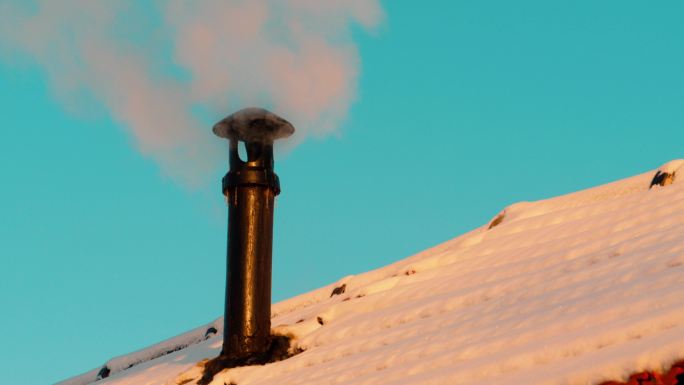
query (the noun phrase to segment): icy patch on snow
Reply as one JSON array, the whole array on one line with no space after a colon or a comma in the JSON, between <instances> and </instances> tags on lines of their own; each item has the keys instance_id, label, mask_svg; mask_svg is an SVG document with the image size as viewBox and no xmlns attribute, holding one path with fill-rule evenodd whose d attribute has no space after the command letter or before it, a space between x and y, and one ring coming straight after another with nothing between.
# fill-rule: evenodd
<instances>
[{"instance_id":1,"label":"icy patch on snow","mask_svg":"<svg viewBox=\"0 0 684 385\"><path fill-rule=\"evenodd\" d=\"M277 332L292 334L304 352L287 360L263 366L235 368L218 374L211 385L298 384L446 384L589 384L611 379L623 379L635 371L661 369L684 357L684 248L684 183L649 191L654 171L610 184L538 202L521 202L505 208L505 219L491 229L489 224L391 265L359 275L348 276L328 286L274 305L272 324ZM221 343L219 336L112 375L101 383L121 385L138 384L152 385L194 383L202 371L194 363L217 354ZM682 160L665 164L661 170L684 172Z\"/></svg>"}]
</instances>

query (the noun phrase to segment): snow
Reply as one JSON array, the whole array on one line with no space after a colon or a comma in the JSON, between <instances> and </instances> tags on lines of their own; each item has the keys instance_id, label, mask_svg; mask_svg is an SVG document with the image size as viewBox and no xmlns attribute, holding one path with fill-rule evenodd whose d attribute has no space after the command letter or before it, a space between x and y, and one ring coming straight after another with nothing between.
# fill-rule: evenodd
<instances>
[{"instance_id":1,"label":"snow","mask_svg":"<svg viewBox=\"0 0 684 385\"><path fill-rule=\"evenodd\" d=\"M105 368L111 375L122 371L136 366L151 361L158 358L200 343L218 334L222 333L223 329L223 316L204 326L199 327L176 337L166 340L144 349L109 360L105 365L101 368L94 369L81 375L59 383L61 385L82 385L90 383L96 379L100 379L102 368Z\"/></svg>"},{"instance_id":2,"label":"snow","mask_svg":"<svg viewBox=\"0 0 684 385\"><path fill-rule=\"evenodd\" d=\"M684 174L684 160L680 159L678 159L669 162L665 164L658 169L658 171L669 173L674 173L679 171Z\"/></svg>"},{"instance_id":3,"label":"snow","mask_svg":"<svg viewBox=\"0 0 684 385\"><path fill-rule=\"evenodd\" d=\"M226 370L215 377L212 385L301 384L547 384L552 385L591 384L611 379L624 380L632 372L663 369L684 356L684 243L684 184L676 179L671 185L649 189L655 171L552 199L514 204L502 210L503 219L490 229L490 223L447 242L380 269L342 279L330 285L274 305L272 324L277 332L294 334L296 344L306 351L279 363ZM204 331L211 325L221 325L221 318L214 323L145 350L110 361L111 376L97 383L105 385L152 385L194 383L201 375L201 359L217 356L222 341L219 333L204 340ZM93 381L98 369L60 384L79 385ZM659 171L684 173L684 159L666 163ZM172 346L191 345L184 349L160 356ZM332 291L345 283L345 292L331 297Z\"/></svg>"}]
</instances>

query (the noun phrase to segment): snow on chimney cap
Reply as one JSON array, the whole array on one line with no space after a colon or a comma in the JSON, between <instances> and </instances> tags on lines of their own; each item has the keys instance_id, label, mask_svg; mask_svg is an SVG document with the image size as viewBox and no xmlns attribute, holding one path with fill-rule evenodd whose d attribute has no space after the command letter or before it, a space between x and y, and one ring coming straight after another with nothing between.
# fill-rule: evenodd
<instances>
[{"instance_id":1,"label":"snow on chimney cap","mask_svg":"<svg viewBox=\"0 0 684 385\"><path fill-rule=\"evenodd\" d=\"M262 108L251 107L240 110L228 116L214 125L213 130L214 134L224 138L241 140L247 142L258 142L271 143L275 140L288 137L293 134L295 130L291 123L275 114Z\"/></svg>"}]
</instances>

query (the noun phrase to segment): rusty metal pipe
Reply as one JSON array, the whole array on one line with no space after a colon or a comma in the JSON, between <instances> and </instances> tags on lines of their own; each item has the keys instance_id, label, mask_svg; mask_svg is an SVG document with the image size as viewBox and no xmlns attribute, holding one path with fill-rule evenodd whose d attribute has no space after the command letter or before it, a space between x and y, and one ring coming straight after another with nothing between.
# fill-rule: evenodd
<instances>
[{"instance_id":1,"label":"rusty metal pipe","mask_svg":"<svg viewBox=\"0 0 684 385\"><path fill-rule=\"evenodd\" d=\"M285 120L265 110L257 108L248 108L234 113L216 124L212 131L218 136L229 139L230 168L222 182L222 190L227 202L229 211L228 225L227 270L223 349L221 355L239 359L266 352L269 348L270 337L271 282L274 199L280 192L279 178L274 172L273 143L276 139L288 137L294 132L293 126ZM247 160L241 159L238 150L239 142L244 142Z\"/></svg>"}]
</instances>

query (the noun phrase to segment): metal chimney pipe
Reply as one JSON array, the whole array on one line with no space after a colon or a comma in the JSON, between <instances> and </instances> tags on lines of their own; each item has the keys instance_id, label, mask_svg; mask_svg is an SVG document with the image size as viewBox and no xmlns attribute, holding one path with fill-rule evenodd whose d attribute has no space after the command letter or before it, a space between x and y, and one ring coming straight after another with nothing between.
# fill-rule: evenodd
<instances>
[{"instance_id":1,"label":"metal chimney pipe","mask_svg":"<svg viewBox=\"0 0 684 385\"><path fill-rule=\"evenodd\" d=\"M274 199L280 192L279 178L274 172L273 143L276 139L288 137L294 132L294 128L289 122L266 110L258 108L248 108L239 111L218 122L213 128L215 135L230 140L230 169L222 181L222 190L229 207L227 260L227 277L224 324L224 335L222 356L239 359L268 351L270 340L271 279ZM238 150L239 142L244 142L247 160L241 159Z\"/></svg>"}]
</instances>

